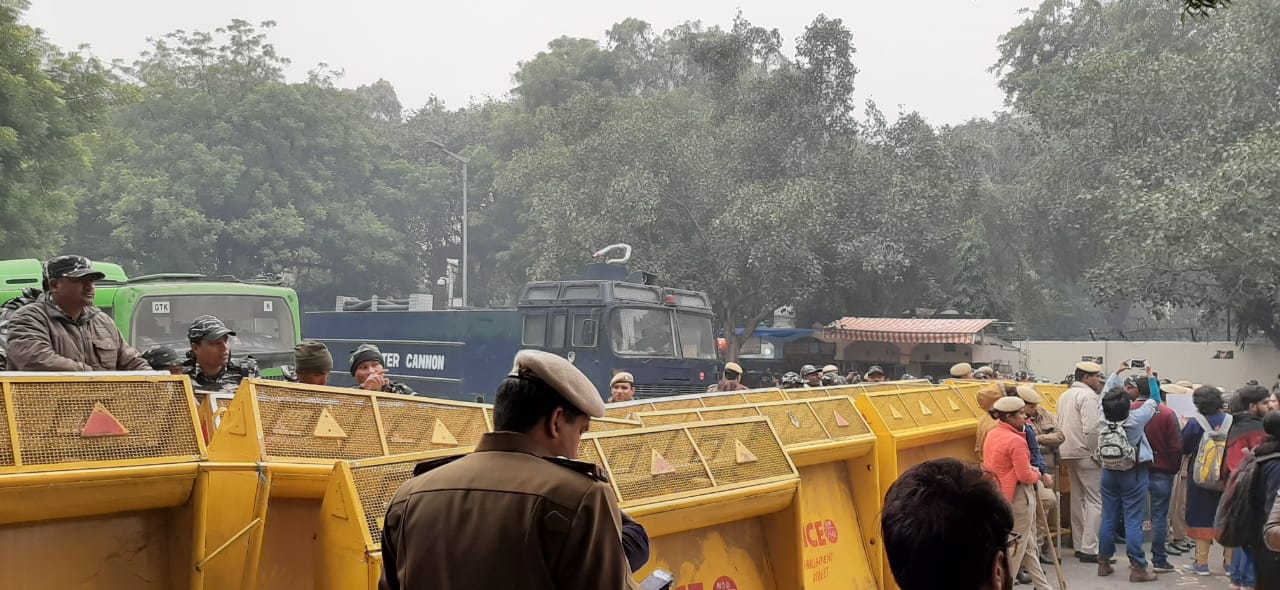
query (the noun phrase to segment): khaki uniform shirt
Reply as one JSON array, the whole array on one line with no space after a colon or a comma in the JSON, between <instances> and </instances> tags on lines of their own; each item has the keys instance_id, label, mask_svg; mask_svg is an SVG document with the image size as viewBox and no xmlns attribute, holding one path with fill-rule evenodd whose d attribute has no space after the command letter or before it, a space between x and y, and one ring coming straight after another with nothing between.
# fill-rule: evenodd
<instances>
[{"instance_id":1,"label":"khaki uniform shirt","mask_svg":"<svg viewBox=\"0 0 1280 590\"><path fill-rule=\"evenodd\" d=\"M150 366L137 351L126 343L110 317L95 307L86 307L79 318L74 320L67 316L46 296L18 310L11 320L8 341L8 369L16 371L101 371L150 370Z\"/></svg>"},{"instance_id":2,"label":"khaki uniform shirt","mask_svg":"<svg viewBox=\"0 0 1280 590\"><path fill-rule=\"evenodd\" d=\"M621 514L606 476L594 464L542 457L527 435L510 432L484 433L473 454L420 464L417 475L397 489L385 517L382 547L383 569L379 590L619 590L635 587L621 541Z\"/></svg>"}]
</instances>

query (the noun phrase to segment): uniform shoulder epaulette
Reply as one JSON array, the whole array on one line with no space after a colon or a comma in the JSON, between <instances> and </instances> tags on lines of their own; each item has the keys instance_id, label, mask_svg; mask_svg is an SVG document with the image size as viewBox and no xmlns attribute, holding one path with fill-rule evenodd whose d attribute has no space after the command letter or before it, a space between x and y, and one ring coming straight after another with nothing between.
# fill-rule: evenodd
<instances>
[{"instance_id":1,"label":"uniform shoulder epaulette","mask_svg":"<svg viewBox=\"0 0 1280 590\"><path fill-rule=\"evenodd\" d=\"M466 453L433 459L419 463L414 467L413 475L417 476L448 464L466 456Z\"/></svg>"},{"instance_id":2,"label":"uniform shoulder epaulette","mask_svg":"<svg viewBox=\"0 0 1280 590\"><path fill-rule=\"evenodd\" d=\"M595 480L608 483L609 479L607 473L595 463L586 462L569 459L561 457L542 457L546 460L561 466L583 474Z\"/></svg>"}]
</instances>

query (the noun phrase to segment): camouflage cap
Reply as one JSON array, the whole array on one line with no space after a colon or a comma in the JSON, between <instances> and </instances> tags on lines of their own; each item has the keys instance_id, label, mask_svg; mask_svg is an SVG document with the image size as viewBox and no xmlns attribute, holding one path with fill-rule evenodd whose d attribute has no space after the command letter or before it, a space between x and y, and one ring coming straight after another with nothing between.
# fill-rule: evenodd
<instances>
[{"instance_id":1,"label":"camouflage cap","mask_svg":"<svg viewBox=\"0 0 1280 590\"><path fill-rule=\"evenodd\" d=\"M296 372L305 374L316 375L331 372L333 364L332 356L327 347L323 342L308 340L300 343L294 347L295 367Z\"/></svg>"},{"instance_id":2,"label":"camouflage cap","mask_svg":"<svg viewBox=\"0 0 1280 590\"><path fill-rule=\"evenodd\" d=\"M188 337L190 342L194 343L200 341L215 341L227 336L233 336L237 333L228 328L219 318L211 315L203 315L194 319L188 331Z\"/></svg>"},{"instance_id":3,"label":"camouflage cap","mask_svg":"<svg viewBox=\"0 0 1280 590\"><path fill-rule=\"evenodd\" d=\"M173 348L166 346L155 346L144 351L141 355L148 363L152 369L159 370L163 370L175 365L181 365L182 361L179 355Z\"/></svg>"},{"instance_id":4,"label":"camouflage cap","mask_svg":"<svg viewBox=\"0 0 1280 590\"><path fill-rule=\"evenodd\" d=\"M93 269L92 262L87 257L76 255L63 255L51 259L46 262L44 270L46 279L73 278L81 278L88 277L98 280L105 278L105 274Z\"/></svg>"},{"instance_id":5,"label":"camouflage cap","mask_svg":"<svg viewBox=\"0 0 1280 590\"><path fill-rule=\"evenodd\" d=\"M349 370L352 376L354 376L359 366L365 362L376 360L380 364L384 364L384 360L379 348L375 345L366 343L359 346L349 355Z\"/></svg>"}]
</instances>

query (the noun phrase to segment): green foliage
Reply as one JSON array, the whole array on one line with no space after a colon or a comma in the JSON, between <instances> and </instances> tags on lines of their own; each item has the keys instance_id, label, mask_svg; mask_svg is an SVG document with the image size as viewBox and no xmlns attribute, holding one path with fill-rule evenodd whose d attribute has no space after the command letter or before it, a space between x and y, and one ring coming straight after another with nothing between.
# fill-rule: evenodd
<instances>
[{"instance_id":1,"label":"green foliage","mask_svg":"<svg viewBox=\"0 0 1280 590\"><path fill-rule=\"evenodd\" d=\"M88 136L96 129L103 111L109 100L108 76L99 61L73 53L63 53L45 41L39 31L20 23L19 19L26 3L0 1L0 251L9 256L50 256L61 244L58 230L65 226L72 209L72 201L63 180L88 166L91 156L85 146Z\"/></svg>"}]
</instances>

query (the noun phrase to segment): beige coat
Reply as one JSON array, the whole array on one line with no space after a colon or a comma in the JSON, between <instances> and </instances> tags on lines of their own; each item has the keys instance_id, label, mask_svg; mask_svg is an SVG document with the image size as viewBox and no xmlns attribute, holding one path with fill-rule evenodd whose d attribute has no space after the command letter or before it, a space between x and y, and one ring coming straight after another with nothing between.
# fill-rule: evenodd
<instances>
[{"instance_id":1,"label":"beige coat","mask_svg":"<svg viewBox=\"0 0 1280 590\"><path fill-rule=\"evenodd\" d=\"M1065 440L1065 436L1060 429L1055 415L1043 406L1038 406L1033 426L1036 432L1038 442L1047 467L1052 471L1057 467L1058 461L1056 453Z\"/></svg>"},{"instance_id":2,"label":"beige coat","mask_svg":"<svg viewBox=\"0 0 1280 590\"><path fill-rule=\"evenodd\" d=\"M402 485L395 494L386 515L382 543L383 569L379 590L618 590L634 587L621 539L621 514L606 477L594 464L542 457L526 435L510 432L485 433L473 454L452 460L441 460L418 466L420 474Z\"/></svg>"},{"instance_id":3,"label":"beige coat","mask_svg":"<svg viewBox=\"0 0 1280 590\"><path fill-rule=\"evenodd\" d=\"M1082 383L1076 382L1058 399L1058 425L1064 437L1059 453L1061 458L1065 460L1091 458L1098 445L1098 428L1101 412L1100 397L1096 392Z\"/></svg>"},{"instance_id":4,"label":"beige coat","mask_svg":"<svg viewBox=\"0 0 1280 590\"><path fill-rule=\"evenodd\" d=\"M87 307L78 320L73 320L64 314L47 296L18 310L11 319L8 343L9 369L16 371L93 371L150 370L149 365L138 352L126 343L110 317L95 307Z\"/></svg>"}]
</instances>

